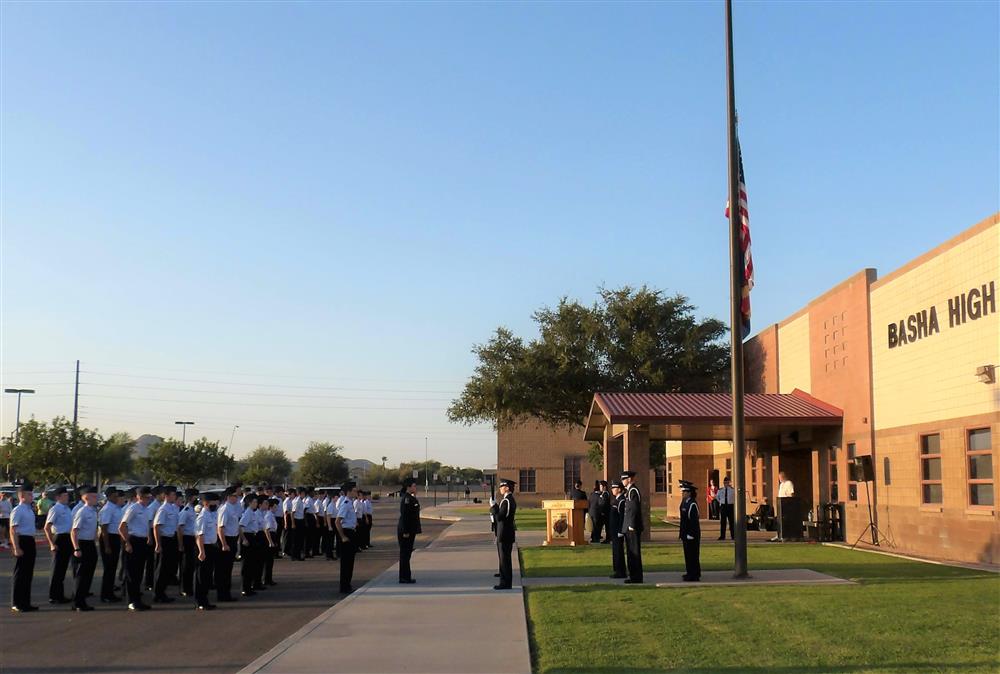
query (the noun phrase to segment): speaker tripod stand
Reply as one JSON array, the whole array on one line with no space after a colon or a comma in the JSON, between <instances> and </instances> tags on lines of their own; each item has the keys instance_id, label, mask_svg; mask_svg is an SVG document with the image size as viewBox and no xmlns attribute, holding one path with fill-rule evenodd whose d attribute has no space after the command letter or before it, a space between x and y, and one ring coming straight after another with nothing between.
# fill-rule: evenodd
<instances>
[{"instance_id":1,"label":"speaker tripod stand","mask_svg":"<svg viewBox=\"0 0 1000 674\"><path fill-rule=\"evenodd\" d=\"M865 485L867 505L869 518L869 523L861 533L850 548L854 549L866 535L870 532L872 546L881 547L880 540L884 538L874 520L870 494L869 481L865 479L864 483Z\"/></svg>"}]
</instances>

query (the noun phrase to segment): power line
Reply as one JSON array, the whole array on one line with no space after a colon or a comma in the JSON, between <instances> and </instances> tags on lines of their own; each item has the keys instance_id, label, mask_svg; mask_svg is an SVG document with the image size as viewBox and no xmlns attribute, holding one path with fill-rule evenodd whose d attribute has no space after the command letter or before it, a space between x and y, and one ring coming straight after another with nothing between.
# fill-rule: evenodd
<instances>
[{"instance_id":1,"label":"power line","mask_svg":"<svg viewBox=\"0 0 1000 674\"><path fill-rule=\"evenodd\" d=\"M174 403L184 404L189 406L198 404L231 406L238 407L283 407L305 409L350 410L376 410L399 411L440 411L448 408L442 406L430 407L377 407L355 406L331 406L264 403L255 403L177 399L141 398L129 396L115 396L96 394L88 394L87 397L92 398Z\"/></svg>"},{"instance_id":2,"label":"power line","mask_svg":"<svg viewBox=\"0 0 1000 674\"><path fill-rule=\"evenodd\" d=\"M223 391L200 389L191 389L167 387L146 386L127 384L112 384L88 381L83 381L81 385L115 388L197 393L225 395L236 395L262 397L282 397L320 399L361 400L405 401L442 402L450 402L451 398L393 398L362 396L335 396L308 394L284 393L261 393L241 391Z\"/></svg>"},{"instance_id":3,"label":"power line","mask_svg":"<svg viewBox=\"0 0 1000 674\"><path fill-rule=\"evenodd\" d=\"M373 388L341 387L276 384L267 384L248 382L240 382L154 376L148 375L137 375L113 373L88 370L83 370L82 374L87 374L136 379L148 379L152 380L239 386L246 386L276 388L296 388L318 390L377 392L410 393L442 393L447 394L458 393L454 390L426 389L395 389Z\"/></svg>"},{"instance_id":4,"label":"power line","mask_svg":"<svg viewBox=\"0 0 1000 674\"><path fill-rule=\"evenodd\" d=\"M175 368L163 368L144 366L123 366L107 363L88 361L88 363L102 367L107 367L120 370L144 370L158 372L184 372L202 374L217 374L231 376L274 378L284 378L313 380L352 381L371 381L394 382L404 381L426 383L464 384L464 380L424 379L408 379L400 377L384 378L367 378L359 377L304 375L272 374L260 372L245 373L241 372L202 370Z\"/></svg>"}]
</instances>

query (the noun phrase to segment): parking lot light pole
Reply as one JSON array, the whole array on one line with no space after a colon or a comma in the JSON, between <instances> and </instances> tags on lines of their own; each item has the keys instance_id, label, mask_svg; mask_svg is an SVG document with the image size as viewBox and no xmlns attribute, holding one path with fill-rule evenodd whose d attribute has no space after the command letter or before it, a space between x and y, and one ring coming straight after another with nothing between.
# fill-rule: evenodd
<instances>
[{"instance_id":1,"label":"parking lot light pole","mask_svg":"<svg viewBox=\"0 0 1000 674\"><path fill-rule=\"evenodd\" d=\"M16 423L14 438L15 445L19 440L20 413L21 399L21 394L32 394L36 391L32 389L4 388L4 392L7 393L17 394Z\"/></svg>"},{"instance_id":2,"label":"parking lot light pole","mask_svg":"<svg viewBox=\"0 0 1000 674\"><path fill-rule=\"evenodd\" d=\"M186 445L186 429L187 425L194 425L195 422L191 421L175 421L174 424L182 426L182 445Z\"/></svg>"}]
</instances>

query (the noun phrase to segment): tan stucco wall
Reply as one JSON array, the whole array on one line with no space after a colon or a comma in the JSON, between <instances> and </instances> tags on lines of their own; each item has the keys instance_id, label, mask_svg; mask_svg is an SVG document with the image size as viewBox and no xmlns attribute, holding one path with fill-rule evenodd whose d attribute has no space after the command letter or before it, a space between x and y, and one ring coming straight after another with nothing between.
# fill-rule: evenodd
<instances>
[{"instance_id":1,"label":"tan stucco wall","mask_svg":"<svg viewBox=\"0 0 1000 674\"><path fill-rule=\"evenodd\" d=\"M949 325L949 299L993 283L994 294L1000 293L1000 227L995 224L928 259L899 276L876 283L871 291L872 343L874 382L875 420L877 430L995 412L1000 398L1000 384L984 385L975 376L976 367L987 364L1000 365L1000 313L994 311L988 316L953 326ZM889 347L888 326L930 307L935 308L940 332L893 348ZM1000 309L1000 296L995 301Z\"/></svg>"},{"instance_id":2,"label":"tan stucco wall","mask_svg":"<svg viewBox=\"0 0 1000 674\"><path fill-rule=\"evenodd\" d=\"M789 393L797 388L807 392L811 391L810 342L810 322L808 312L803 314L783 325L779 325L778 332L778 343L780 350L780 357L778 361L778 380L780 393Z\"/></svg>"}]
</instances>

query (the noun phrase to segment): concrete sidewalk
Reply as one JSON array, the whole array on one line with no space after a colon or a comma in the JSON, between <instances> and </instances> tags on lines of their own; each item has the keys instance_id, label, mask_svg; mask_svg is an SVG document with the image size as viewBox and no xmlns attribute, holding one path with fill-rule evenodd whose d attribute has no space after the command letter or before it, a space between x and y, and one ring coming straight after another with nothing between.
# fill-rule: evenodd
<instances>
[{"instance_id":1,"label":"concrete sidewalk","mask_svg":"<svg viewBox=\"0 0 1000 674\"><path fill-rule=\"evenodd\" d=\"M334 671L347 674L441 673L470 674L530 674L531 667L526 623L516 550L514 556L514 590L494 591L497 556L487 517L470 517L451 525L429 548L413 553L412 568L417 584L399 585L397 564L244 668L242 673L261 672L306 674Z\"/></svg>"}]
</instances>

